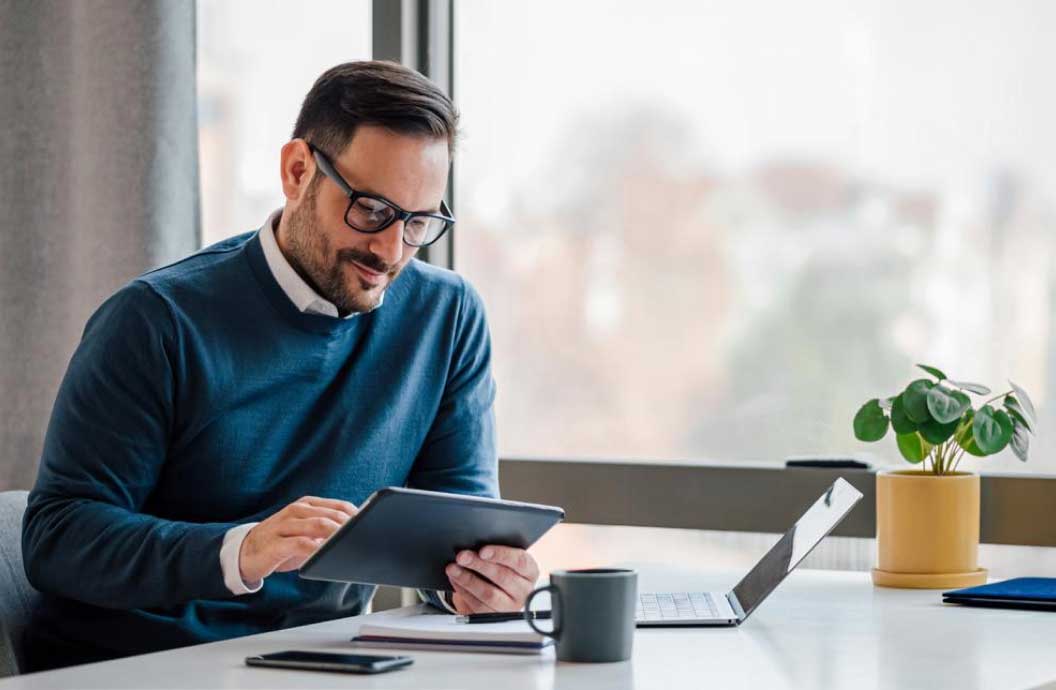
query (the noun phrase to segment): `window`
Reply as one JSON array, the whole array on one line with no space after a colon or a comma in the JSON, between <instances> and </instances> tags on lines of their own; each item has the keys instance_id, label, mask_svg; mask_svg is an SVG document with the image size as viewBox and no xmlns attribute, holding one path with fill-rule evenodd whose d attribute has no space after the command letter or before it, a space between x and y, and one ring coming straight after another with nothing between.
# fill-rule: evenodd
<instances>
[{"instance_id":1,"label":"window","mask_svg":"<svg viewBox=\"0 0 1056 690\"><path fill-rule=\"evenodd\" d=\"M477 286L488 305L499 393L497 408L502 456L770 461L795 453L871 453L879 464L900 462L892 438L870 446L854 441L850 420L865 399L898 391L921 361L996 388L1009 377L1032 393L1044 428L1053 428L1056 290L1056 128L1056 97L1049 84L1056 46L1048 37L1056 7L1044 3L864 2L566 2L500 3L460 0L455 11L455 87L465 130L458 157L456 268ZM1053 433L1036 437L1029 466L1009 454L963 463L971 471L1056 471Z\"/></svg>"},{"instance_id":2,"label":"window","mask_svg":"<svg viewBox=\"0 0 1056 690\"><path fill-rule=\"evenodd\" d=\"M280 147L290 139L300 104L316 78L329 67L352 60L371 59L371 3L367 0L312 0L311 4L272 0L198 0L198 52L199 138L202 203L202 246L260 227L270 212L284 205L278 176Z\"/></svg>"}]
</instances>

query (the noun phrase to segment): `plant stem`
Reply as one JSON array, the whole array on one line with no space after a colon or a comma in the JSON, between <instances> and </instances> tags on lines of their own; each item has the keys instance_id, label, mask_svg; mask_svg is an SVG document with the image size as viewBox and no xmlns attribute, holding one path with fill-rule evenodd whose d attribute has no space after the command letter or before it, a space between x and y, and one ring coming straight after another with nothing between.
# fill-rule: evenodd
<instances>
[{"instance_id":1,"label":"plant stem","mask_svg":"<svg viewBox=\"0 0 1056 690\"><path fill-rule=\"evenodd\" d=\"M937 448L937 462L934 469L935 475L944 475L953 471L953 466L959 449L963 454L963 450L952 439L940 444Z\"/></svg>"},{"instance_id":2,"label":"plant stem","mask_svg":"<svg viewBox=\"0 0 1056 690\"><path fill-rule=\"evenodd\" d=\"M1010 394L1014 394L1014 390L1009 390L994 397L986 401L984 405L988 404L993 401L998 399Z\"/></svg>"},{"instance_id":3,"label":"plant stem","mask_svg":"<svg viewBox=\"0 0 1056 690\"><path fill-rule=\"evenodd\" d=\"M956 456L953 467L951 471L956 471L958 464L965 454L965 450L962 448L960 448L960 452Z\"/></svg>"}]
</instances>

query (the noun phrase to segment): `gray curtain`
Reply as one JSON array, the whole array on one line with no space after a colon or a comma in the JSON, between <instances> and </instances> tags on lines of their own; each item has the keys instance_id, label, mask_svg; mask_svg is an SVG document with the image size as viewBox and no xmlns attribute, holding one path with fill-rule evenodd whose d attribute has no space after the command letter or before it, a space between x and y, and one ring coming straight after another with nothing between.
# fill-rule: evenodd
<instances>
[{"instance_id":1,"label":"gray curtain","mask_svg":"<svg viewBox=\"0 0 1056 690\"><path fill-rule=\"evenodd\" d=\"M199 234L195 68L195 6L193 1L0 0L0 490L31 487L56 390L87 318L106 297L137 274L196 250Z\"/></svg>"}]
</instances>

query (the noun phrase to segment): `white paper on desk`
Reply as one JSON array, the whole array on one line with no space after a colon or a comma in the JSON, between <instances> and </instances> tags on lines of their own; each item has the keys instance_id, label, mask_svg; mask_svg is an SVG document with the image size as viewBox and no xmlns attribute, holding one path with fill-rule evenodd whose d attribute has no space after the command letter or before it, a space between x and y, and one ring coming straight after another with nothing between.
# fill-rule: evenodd
<instances>
[{"instance_id":1,"label":"white paper on desk","mask_svg":"<svg viewBox=\"0 0 1056 690\"><path fill-rule=\"evenodd\" d=\"M418 614L406 616L378 617L366 620L360 627L358 632L359 636L373 636L395 638L407 638L425 640L448 640L486 642L507 642L544 643L548 639L532 630L524 620L474 624L457 623L455 615L439 614ZM545 629L549 628L549 620L539 625Z\"/></svg>"}]
</instances>

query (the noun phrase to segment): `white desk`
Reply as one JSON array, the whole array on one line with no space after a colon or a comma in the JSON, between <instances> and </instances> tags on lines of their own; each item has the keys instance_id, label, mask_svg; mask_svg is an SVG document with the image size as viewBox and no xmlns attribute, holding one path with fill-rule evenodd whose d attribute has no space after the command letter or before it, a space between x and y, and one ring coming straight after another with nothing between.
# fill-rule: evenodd
<instances>
[{"instance_id":1,"label":"white desk","mask_svg":"<svg viewBox=\"0 0 1056 690\"><path fill-rule=\"evenodd\" d=\"M1056 679L1056 613L944 606L937 591L874 589L867 573L796 571L740 628L637 630L633 660L615 664L556 664L551 650L542 656L393 651L414 656L415 664L410 669L373 676L356 676L245 667L244 656L290 649L349 651L347 641L363 618L351 618L245 638L2 680L0 690L19 688L459 688L501 689L594 688L601 690L703 688L885 688L938 690L942 688L1031 688ZM666 589L728 589L741 573L654 577L642 573L643 588L664 584Z\"/></svg>"}]
</instances>

